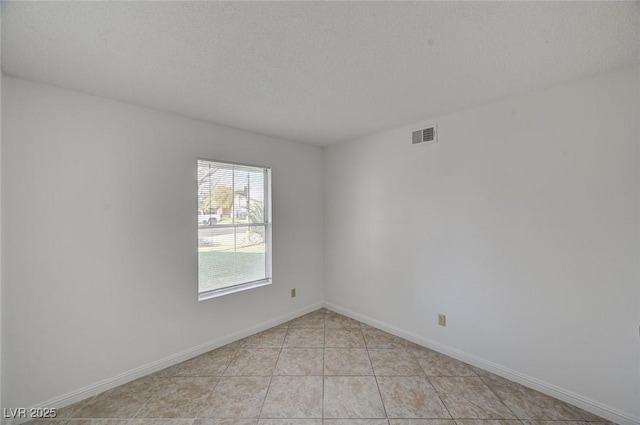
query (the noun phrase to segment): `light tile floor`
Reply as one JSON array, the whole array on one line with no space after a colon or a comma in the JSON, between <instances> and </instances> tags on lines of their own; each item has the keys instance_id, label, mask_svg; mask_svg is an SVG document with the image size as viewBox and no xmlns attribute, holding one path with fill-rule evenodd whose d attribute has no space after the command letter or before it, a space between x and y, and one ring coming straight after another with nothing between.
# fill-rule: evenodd
<instances>
[{"instance_id":1,"label":"light tile floor","mask_svg":"<svg viewBox=\"0 0 640 425\"><path fill-rule=\"evenodd\" d=\"M325 309L321 309L281 325L59 410L57 419L34 421L40 425L50 423L58 425L274 425L603 425L606 421L585 411L505 379Z\"/></svg>"}]
</instances>

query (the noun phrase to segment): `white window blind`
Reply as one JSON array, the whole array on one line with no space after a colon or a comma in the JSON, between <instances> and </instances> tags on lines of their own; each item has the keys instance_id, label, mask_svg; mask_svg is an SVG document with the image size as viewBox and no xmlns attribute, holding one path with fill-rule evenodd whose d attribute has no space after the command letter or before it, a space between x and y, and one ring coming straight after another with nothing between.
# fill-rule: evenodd
<instances>
[{"instance_id":1,"label":"white window blind","mask_svg":"<svg viewBox=\"0 0 640 425\"><path fill-rule=\"evenodd\" d=\"M198 273L199 299L206 299L271 283L270 169L265 167L251 166L207 160L202 159L197 161L198 231Z\"/></svg>"}]
</instances>

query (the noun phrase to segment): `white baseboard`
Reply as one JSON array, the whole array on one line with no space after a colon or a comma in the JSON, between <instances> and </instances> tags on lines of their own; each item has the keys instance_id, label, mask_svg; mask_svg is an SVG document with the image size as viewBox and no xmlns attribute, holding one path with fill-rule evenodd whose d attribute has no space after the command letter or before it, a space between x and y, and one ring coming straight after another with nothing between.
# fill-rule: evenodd
<instances>
[{"instance_id":1,"label":"white baseboard","mask_svg":"<svg viewBox=\"0 0 640 425\"><path fill-rule=\"evenodd\" d=\"M147 375L190 359L207 352L247 337L254 334L278 325L323 307L323 303L319 302L305 307L288 314L275 318L227 336L210 341L156 361L136 368L115 376L43 402L32 406L26 410L41 408L62 408ZM31 419L16 418L7 420L6 425L18 425Z\"/></svg>"},{"instance_id":2,"label":"white baseboard","mask_svg":"<svg viewBox=\"0 0 640 425\"><path fill-rule=\"evenodd\" d=\"M454 348L414 334L388 324L327 302L312 304L296 311L270 320L224 337L196 346L160 360L139 367L113 377L31 406L31 408L61 408L171 366L285 322L320 308L324 307L420 345L465 362L531 388L558 399L566 402L621 425L640 425L640 419L617 409L576 393L556 386ZM29 419L9 419L6 425L17 425L25 422Z\"/></svg>"},{"instance_id":3,"label":"white baseboard","mask_svg":"<svg viewBox=\"0 0 640 425\"><path fill-rule=\"evenodd\" d=\"M417 344L457 359L533 389L555 398L576 406L601 417L621 425L640 425L640 418L571 391L559 387L473 355L403 330L394 326L355 312L331 303L323 303L326 308L387 332Z\"/></svg>"}]
</instances>

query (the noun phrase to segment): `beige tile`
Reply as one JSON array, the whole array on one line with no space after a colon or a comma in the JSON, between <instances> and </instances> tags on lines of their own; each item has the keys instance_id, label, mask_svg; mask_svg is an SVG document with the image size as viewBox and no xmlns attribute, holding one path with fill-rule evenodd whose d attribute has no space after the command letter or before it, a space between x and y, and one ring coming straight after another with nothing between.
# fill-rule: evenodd
<instances>
[{"instance_id":1,"label":"beige tile","mask_svg":"<svg viewBox=\"0 0 640 425\"><path fill-rule=\"evenodd\" d=\"M289 323L291 322L287 322L283 323L272 328L275 329L288 329L289 327Z\"/></svg>"},{"instance_id":2,"label":"beige tile","mask_svg":"<svg viewBox=\"0 0 640 425\"><path fill-rule=\"evenodd\" d=\"M484 420L480 419L456 419L455 421L457 425L520 425L521 423L519 420L495 419ZM569 423L564 423L564 425L572 425ZM562 425L561 423L556 425Z\"/></svg>"},{"instance_id":3,"label":"beige tile","mask_svg":"<svg viewBox=\"0 0 640 425\"><path fill-rule=\"evenodd\" d=\"M222 377L219 381L198 415L199 418L258 418L262 406L266 395L270 380L270 377Z\"/></svg>"},{"instance_id":4,"label":"beige tile","mask_svg":"<svg viewBox=\"0 0 640 425\"><path fill-rule=\"evenodd\" d=\"M325 315L325 328L351 328L360 329L360 322L343 315L334 312L328 311Z\"/></svg>"},{"instance_id":5,"label":"beige tile","mask_svg":"<svg viewBox=\"0 0 640 425\"><path fill-rule=\"evenodd\" d=\"M197 414L213 390L217 382L216 378L202 377L175 377L173 378L166 378L158 381L158 390L141 410L136 415L137 418L194 418Z\"/></svg>"},{"instance_id":6,"label":"beige tile","mask_svg":"<svg viewBox=\"0 0 640 425\"><path fill-rule=\"evenodd\" d=\"M268 376L273 374L280 350L279 349L257 348L249 348L247 349L239 349L236 355L224 373L225 376Z\"/></svg>"},{"instance_id":7,"label":"beige tile","mask_svg":"<svg viewBox=\"0 0 640 425\"><path fill-rule=\"evenodd\" d=\"M393 418L450 418L448 412L430 383L426 377L420 376L399 377L393 376L377 377L381 394L388 417Z\"/></svg>"},{"instance_id":8,"label":"beige tile","mask_svg":"<svg viewBox=\"0 0 640 425\"><path fill-rule=\"evenodd\" d=\"M420 348L412 351L427 376L476 376L476 374L470 365L450 357L425 348Z\"/></svg>"},{"instance_id":9,"label":"beige tile","mask_svg":"<svg viewBox=\"0 0 640 425\"><path fill-rule=\"evenodd\" d=\"M324 375L372 375L373 371L367 350L358 348L325 348L324 353Z\"/></svg>"},{"instance_id":10,"label":"beige tile","mask_svg":"<svg viewBox=\"0 0 640 425\"><path fill-rule=\"evenodd\" d=\"M470 366L474 373L479 376L482 377L486 377L493 376L499 378L497 375L492 374L492 373L485 370L477 367L475 366Z\"/></svg>"},{"instance_id":11,"label":"beige tile","mask_svg":"<svg viewBox=\"0 0 640 425\"><path fill-rule=\"evenodd\" d=\"M517 419L514 415L479 377L432 377L430 380L453 418L463 418L468 419L472 418L483 419Z\"/></svg>"},{"instance_id":12,"label":"beige tile","mask_svg":"<svg viewBox=\"0 0 640 425\"><path fill-rule=\"evenodd\" d=\"M162 425L191 425L195 421L192 419L135 419L126 421L126 425L157 425L155 424ZM91 424L94 425L100 425L98 424Z\"/></svg>"},{"instance_id":13,"label":"beige tile","mask_svg":"<svg viewBox=\"0 0 640 425\"><path fill-rule=\"evenodd\" d=\"M324 347L324 328L290 328L287 332L286 338L284 342L284 347L313 347L320 348Z\"/></svg>"},{"instance_id":14,"label":"beige tile","mask_svg":"<svg viewBox=\"0 0 640 425\"><path fill-rule=\"evenodd\" d=\"M389 419L390 425L456 425L456 422L452 420L442 419Z\"/></svg>"},{"instance_id":15,"label":"beige tile","mask_svg":"<svg viewBox=\"0 0 640 425\"><path fill-rule=\"evenodd\" d=\"M158 372L154 376L159 377L182 376L198 376L202 377L211 376L221 376L224 372L237 352L237 350L225 349L217 349L199 356Z\"/></svg>"},{"instance_id":16,"label":"beige tile","mask_svg":"<svg viewBox=\"0 0 640 425\"><path fill-rule=\"evenodd\" d=\"M324 316L324 312L318 311L300 317L288 322L289 326L289 329L294 328L324 328L325 321Z\"/></svg>"},{"instance_id":17,"label":"beige tile","mask_svg":"<svg viewBox=\"0 0 640 425\"><path fill-rule=\"evenodd\" d=\"M241 348L281 348L288 329L269 329L259 333L248 337L241 341Z\"/></svg>"},{"instance_id":18,"label":"beige tile","mask_svg":"<svg viewBox=\"0 0 640 425\"><path fill-rule=\"evenodd\" d=\"M578 408L511 381L492 375L482 377L483 381L491 388L511 411L520 419L557 420L580 421L583 419Z\"/></svg>"},{"instance_id":19,"label":"beige tile","mask_svg":"<svg viewBox=\"0 0 640 425\"><path fill-rule=\"evenodd\" d=\"M221 350L226 349L236 349L236 350L241 347L242 342L240 341L235 341L218 348L219 349Z\"/></svg>"},{"instance_id":20,"label":"beige tile","mask_svg":"<svg viewBox=\"0 0 640 425\"><path fill-rule=\"evenodd\" d=\"M377 376L424 376L424 373L417 360L408 350L402 349L368 349L369 355L374 371Z\"/></svg>"},{"instance_id":21,"label":"beige tile","mask_svg":"<svg viewBox=\"0 0 640 425\"><path fill-rule=\"evenodd\" d=\"M176 375L178 368L179 367L184 363L185 363L191 360L185 360L187 361L183 362L177 364L160 370L148 376L155 378L163 378L172 377Z\"/></svg>"},{"instance_id":22,"label":"beige tile","mask_svg":"<svg viewBox=\"0 0 640 425\"><path fill-rule=\"evenodd\" d=\"M405 340L406 344L405 348L410 351L419 350L427 350L427 348L421 345L415 343L411 341ZM436 419L432 421L441 422L448 422L448 420L447 420Z\"/></svg>"},{"instance_id":23,"label":"beige tile","mask_svg":"<svg viewBox=\"0 0 640 425\"><path fill-rule=\"evenodd\" d=\"M594 425L594 422L582 421L550 421L530 420L522 420L522 425Z\"/></svg>"},{"instance_id":24,"label":"beige tile","mask_svg":"<svg viewBox=\"0 0 640 425\"><path fill-rule=\"evenodd\" d=\"M91 401L72 414L74 418L133 418L137 413L158 389L157 383L160 378L142 378L97 395Z\"/></svg>"},{"instance_id":25,"label":"beige tile","mask_svg":"<svg viewBox=\"0 0 640 425\"><path fill-rule=\"evenodd\" d=\"M588 412L576 407L576 410L577 408L579 414L584 417L585 421L590 422L594 425L617 425L612 422L605 419L590 412Z\"/></svg>"},{"instance_id":26,"label":"beige tile","mask_svg":"<svg viewBox=\"0 0 640 425\"><path fill-rule=\"evenodd\" d=\"M94 397L90 397L62 408L56 409L56 420L60 420L64 418L72 418L73 414L92 401ZM43 424L43 421L38 423Z\"/></svg>"},{"instance_id":27,"label":"beige tile","mask_svg":"<svg viewBox=\"0 0 640 425\"><path fill-rule=\"evenodd\" d=\"M574 409L576 413L582 417L585 421L590 422L600 422L601 424L604 423L607 425L616 425L611 422L590 412L584 410L575 406L569 405L570 407ZM596 424L591 424L594 425Z\"/></svg>"},{"instance_id":28,"label":"beige tile","mask_svg":"<svg viewBox=\"0 0 640 425\"><path fill-rule=\"evenodd\" d=\"M322 418L322 410L323 380L322 376L273 376L261 414L261 418Z\"/></svg>"},{"instance_id":29,"label":"beige tile","mask_svg":"<svg viewBox=\"0 0 640 425\"><path fill-rule=\"evenodd\" d=\"M284 348L281 352L275 370L274 375L323 375L323 348Z\"/></svg>"},{"instance_id":30,"label":"beige tile","mask_svg":"<svg viewBox=\"0 0 640 425\"><path fill-rule=\"evenodd\" d=\"M346 329L342 328L325 328L325 347L355 348L365 348L365 343L363 334L360 328L350 328Z\"/></svg>"},{"instance_id":31,"label":"beige tile","mask_svg":"<svg viewBox=\"0 0 640 425\"><path fill-rule=\"evenodd\" d=\"M363 376L346 377L342 376L326 376L324 379L324 418L386 418L385 413L376 382L375 377Z\"/></svg>"},{"instance_id":32,"label":"beige tile","mask_svg":"<svg viewBox=\"0 0 640 425\"><path fill-rule=\"evenodd\" d=\"M362 329L366 343L368 349L392 348L404 348L408 347L408 342L400 338L386 332L371 327L367 327Z\"/></svg>"},{"instance_id":33,"label":"beige tile","mask_svg":"<svg viewBox=\"0 0 640 425\"><path fill-rule=\"evenodd\" d=\"M24 425L66 425L69 420L66 418L43 418L39 419L33 419L29 421L24 423ZM91 425L88 420L80 420L86 422L87 425Z\"/></svg>"},{"instance_id":34,"label":"beige tile","mask_svg":"<svg viewBox=\"0 0 640 425\"><path fill-rule=\"evenodd\" d=\"M502 417L515 418L508 406L523 420L523 425L614 425L597 416L487 372L336 313L322 309L154 374L59 410L57 419L30 421L36 425L363 425L520 425L516 419L484 419ZM447 406L454 417L464 417L453 422L448 416ZM196 414L203 419L192 420Z\"/></svg>"},{"instance_id":35,"label":"beige tile","mask_svg":"<svg viewBox=\"0 0 640 425\"><path fill-rule=\"evenodd\" d=\"M120 419L60 419L56 418L54 419L39 419L28 422L27 424L32 425L99 425L125 425L129 424L127 419L118 420ZM191 421L185 425L189 425Z\"/></svg>"}]
</instances>

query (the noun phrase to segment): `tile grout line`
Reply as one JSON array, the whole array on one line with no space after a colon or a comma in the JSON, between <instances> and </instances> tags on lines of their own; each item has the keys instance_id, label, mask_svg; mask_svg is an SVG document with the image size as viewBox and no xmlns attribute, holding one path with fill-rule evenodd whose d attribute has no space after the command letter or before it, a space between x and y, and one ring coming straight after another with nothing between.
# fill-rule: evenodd
<instances>
[{"instance_id":1,"label":"tile grout line","mask_svg":"<svg viewBox=\"0 0 640 425\"><path fill-rule=\"evenodd\" d=\"M93 395L95 396L88 397L87 399L77 402L78 406L75 408L70 410L69 415L69 417L65 418L60 418L60 420L67 420L75 419L72 417L82 409L88 405L95 399L97 395ZM58 420L57 416L55 420ZM67 406L70 407L72 406Z\"/></svg>"},{"instance_id":2,"label":"tile grout line","mask_svg":"<svg viewBox=\"0 0 640 425\"><path fill-rule=\"evenodd\" d=\"M207 395L207 399L212 398L213 394L213 393L221 381L222 377L224 376L218 376L220 377L216 377L216 382L213 386L209 393ZM198 418L200 414L206 407L204 404L197 412L194 419L193 418L192 425L193 425ZM233 362L233 358L235 358L235 353L234 356L231 361L229 363L230 365L232 360ZM225 372L228 367L228 365L226 369L225 367Z\"/></svg>"},{"instance_id":3,"label":"tile grout line","mask_svg":"<svg viewBox=\"0 0 640 425\"><path fill-rule=\"evenodd\" d=\"M455 423L455 419L451 413L448 407L445 403L440 394L440 393L433 384L429 376L426 377L430 384L433 388L436 394L444 407L449 415L451 420L453 420Z\"/></svg>"},{"instance_id":4,"label":"tile grout line","mask_svg":"<svg viewBox=\"0 0 640 425\"><path fill-rule=\"evenodd\" d=\"M472 376L460 375L461 372L457 370L454 374L428 376L424 366L418 361L418 363L424 375L418 375L425 377L431 386L449 415L450 419L441 419L453 421L457 425L461 425L461 421L469 420L478 421L488 425L490 421L496 423L500 421L518 421L518 424L526 424L525 419L520 418L505 402L498 394L488 383L487 378L475 373L475 377L479 377L482 384L489 389L490 393L495 395L500 402L513 415L514 419L509 419L503 418L490 420L486 418L453 418L448 406L444 402L443 395L447 394L446 390L440 393L433 384L432 378L468 378ZM367 341L365 329L369 329L364 323L357 321L359 332L363 339L364 346L372 373L371 375L333 375L345 377L355 376L366 377L373 376L376 384L385 415L385 418L367 418L367 419L383 421L389 425L391 420L381 393L381 388L378 379L379 375L376 373L370 353L371 350L387 351L399 348L409 352L411 358L418 360L417 353L409 346L397 347L391 346L372 348L370 344L376 345L377 344L387 345L384 338L379 341L375 332L371 336L371 340ZM200 374L188 375L182 377L209 378L217 378L215 383L208 392L204 403L200 406L193 407L200 407L195 418L173 418L185 425L195 425L199 419L198 417L207 407L206 400L210 400L217 387L224 378L231 365L238 358L240 350L253 348L257 349L276 348L278 347L273 345L269 346L271 342L269 337L267 341L259 342L255 347L245 346L246 342L240 344L233 350L233 354L220 376L215 376L205 373L205 375ZM253 425L257 425L262 420L268 418L262 418L263 412L273 379L276 375L277 367L281 358L285 348L306 349L314 349L314 346L308 347L306 345L300 346L285 347L285 343L287 338L293 330L299 329L303 335L307 331L320 328L312 326L318 323L310 322L304 322L303 325L308 324L312 327L291 328L290 325L283 329L284 337L279 345L279 349L278 355L270 375L262 375L265 377L269 376L269 381L264 398L260 407L257 418L246 418L247 422L251 421ZM323 341L322 348L322 370L321 375L322 379L321 398L321 412L320 419L321 423L325 421L324 413L325 401L325 381L328 376L333 376L325 374L326 349L331 348L353 350L359 348L351 346L339 347L327 347L327 316L329 311L325 309L321 309L322 314L317 315L322 318ZM63 425L73 425L76 420L90 420L92 423L99 418L75 418L74 416L85 407L92 404L99 395L99 394L80 402L78 407L70 411L69 417L56 419L56 424ZM152 392L150 396L143 402L133 416L125 418L105 418L101 420L113 420L122 421L122 425L126 425L132 421L148 421L152 423L151 418L136 418L156 397L156 394ZM565 423L568 425L596 425L596 420L585 419L583 415L576 413L582 419L566 419L554 420L554 422ZM183 378L174 374L169 376L159 377L158 376L155 383L160 384L172 378ZM270 420L289 421L295 419L304 419L289 417L280 419L274 418ZM159 423L165 422L168 425L171 418L157 418ZM284 376L296 377L313 376L313 374L291 375L281 375ZM417 375L392 374L387 376L396 376L400 377L409 376L419 376ZM330 328L333 330L347 330L351 328L338 326L337 328ZM232 377L238 377L243 376L250 377L259 375L235 375ZM531 419L534 421L543 421L543 419ZM606 422L601 425L614 425ZM319 419L305 418L311 421ZM458 404L454 404L451 408L455 408ZM444 372L450 369L444 367ZM349 345L349 342L345 342L344 345ZM329 419L342 419L340 418L326 418ZM434 418L421 418L425 420ZM439 369L432 371L437 373ZM381 378L388 375L380 375ZM570 408L575 406L569 404ZM408 341L399 338L404 342Z\"/></svg>"},{"instance_id":5,"label":"tile grout line","mask_svg":"<svg viewBox=\"0 0 640 425\"><path fill-rule=\"evenodd\" d=\"M324 408L325 386L325 370L324 366L325 362L326 338L326 310L324 316L325 321L324 324L325 324L324 333L324 339L322 361L322 385L321 406L321 421L324 422Z\"/></svg>"},{"instance_id":6,"label":"tile grout line","mask_svg":"<svg viewBox=\"0 0 640 425\"><path fill-rule=\"evenodd\" d=\"M381 392L379 384L375 370L373 366L373 362L371 361L371 357L369 352L369 348L366 336L363 331L363 336L365 343L365 349L367 353L367 356L371 365L371 368L374 379L376 383L376 385L380 399L384 412L387 423L389 423L389 417Z\"/></svg>"},{"instance_id":7,"label":"tile grout line","mask_svg":"<svg viewBox=\"0 0 640 425\"><path fill-rule=\"evenodd\" d=\"M432 387L438 398L447 411L450 417L450 420L452 420L457 424L449 409L440 395L439 391L436 388L431 380L431 377L427 375L427 372L420 362L417 355L412 351L414 350L409 350L409 351L414 358L418 363L420 367L423 372L425 377L429 383Z\"/></svg>"},{"instance_id":8,"label":"tile grout line","mask_svg":"<svg viewBox=\"0 0 640 425\"><path fill-rule=\"evenodd\" d=\"M483 378L482 376L478 375L481 381L500 401L513 415L520 423L524 425L524 423L520 417L508 406L505 402L494 390Z\"/></svg>"},{"instance_id":9,"label":"tile grout line","mask_svg":"<svg viewBox=\"0 0 640 425\"><path fill-rule=\"evenodd\" d=\"M237 356L240 350L240 348L242 345L240 344L237 349L236 349L234 354L230 361L222 372L221 377L224 377L226 372ZM217 387L217 384L216 385Z\"/></svg>"},{"instance_id":10,"label":"tile grout line","mask_svg":"<svg viewBox=\"0 0 640 425\"><path fill-rule=\"evenodd\" d=\"M134 419L146 406L150 402L153 397L153 395L150 395L146 402L140 407L132 417L131 419ZM91 419L91 421L92 423L94 419ZM128 420L127 421L128 423Z\"/></svg>"},{"instance_id":11,"label":"tile grout line","mask_svg":"<svg viewBox=\"0 0 640 425\"><path fill-rule=\"evenodd\" d=\"M286 338L289 332L290 327L288 327L280 347L279 353L272 371L269 377L269 382L262 404L258 413L258 418L257 416L256 425L262 417L262 412L266 403L266 399L267 399L274 375L286 340Z\"/></svg>"}]
</instances>

